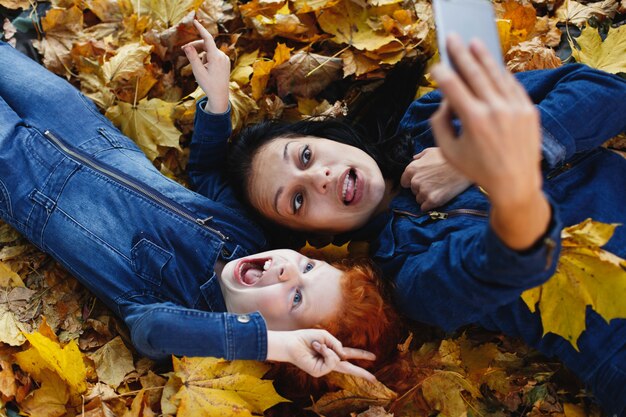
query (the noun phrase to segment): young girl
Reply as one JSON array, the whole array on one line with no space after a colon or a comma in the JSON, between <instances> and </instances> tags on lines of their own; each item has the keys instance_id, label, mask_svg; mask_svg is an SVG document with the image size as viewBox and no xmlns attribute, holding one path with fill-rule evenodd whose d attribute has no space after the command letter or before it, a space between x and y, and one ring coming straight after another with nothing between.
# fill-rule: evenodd
<instances>
[{"instance_id":1,"label":"young girl","mask_svg":"<svg viewBox=\"0 0 626 417\"><path fill-rule=\"evenodd\" d=\"M141 354L160 360L172 354L290 362L316 377L334 370L373 379L370 373L348 361L353 359L371 361L376 357L366 350L344 347L338 339L320 328L327 327L349 343L372 349L382 357L393 349L393 343L376 343L395 334L393 310L384 304L371 268L365 264L329 264L307 258L293 251L280 250L251 255L265 247L265 237L239 206L212 165L223 160L224 143L230 131L228 104L228 60L216 47L207 31L197 25L205 40L199 45L207 50L208 62L203 65L194 49L186 50L196 71L215 77L209 87L198 77L208 96L198 107L189 165L191 178L204 195L196 194L160 174L132 141L120 133L78 90L2 42L0 49L0 217L45 252L49 253L124 320L129 328L133 344ZM373 315L384 318L373 324L366 319Z\"/></svg>"},{"instance_id":2,"label":"young girl","mask_svg":"<svg viewBox=\"0 0 626 417\"><path fill-rule=\"evenodd\" d=\"M415 154L433 143L433 135L450 164L469 180L481 186L468 189L437 211L422 212L409 190L399 191L400 173L385 157L385 149L352 146L360 141L356 133L339 122L302 122L294 126L264 125L242 134L229 159L234 171L245 175L230 178L244 186L243 194L256 210L276 223L299 230L336 233L354 230L347 238L371 240L371 254L387 276L394 279L396 305L411 318L452 330L471 322L521 338L545 354L558 357L589 386L607 412L622 415L626 414L626 319L605 320L589 308L586 314L586 331L577 339L579 352L565 338L549 333L544 336L539 313L532 313L519 296L524 290L542 284L553 275L558 258L561 226L575 224L589 217L599 221L624 223L626 162L621 156L597 146L626 128L626 81L576 64L549 71L537 71L518 75L520 83L508 73L501 72L479 43L468 49L454 36L448 46L459 73L442 66L432 72L441 90L411 104L401 124L400 133L409 133L415 142ZM620 227L605 248L623 257L626 253L626 229ZM410 161L410 154L404 154L403 161Z\"/></svg>"}]
</instances>

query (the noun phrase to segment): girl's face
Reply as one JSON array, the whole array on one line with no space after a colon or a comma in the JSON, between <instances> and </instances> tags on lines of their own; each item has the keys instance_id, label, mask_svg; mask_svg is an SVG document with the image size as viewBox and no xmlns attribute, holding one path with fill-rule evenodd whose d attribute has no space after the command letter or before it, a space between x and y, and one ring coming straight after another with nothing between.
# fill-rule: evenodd
<instances>
[{"instance_id":1,"label":"girl's face","mask_svg":"<svg viewBox=\"0 0 626 417\"><path fill-rule=\"evenodd\" d=\"M358 148L322 138L304 136L274 139L261 147L252 160L252 173L247 186L251 204L264 216L277 223L292 229L336 233L352 230L363 225L378 211L384 207L383 199L386 192L385 181L379 168L374 159Z\"/></svg>"},{"instance_id":2,"label":"girl's face","mask_svg":"<svg viewBox=\"0 0 626 417\"><path fill-rule=\"evenodd\" d=\"M266 321L269 330L291 330L311 327L330 320L337 315L342 302L341 281L343 273L325 262L308 258L292 250L282 249L261 253L231 261L224 266L219 281L228 311L234 313L247 313L259 311Z\"/></svg>"}]
</instances>

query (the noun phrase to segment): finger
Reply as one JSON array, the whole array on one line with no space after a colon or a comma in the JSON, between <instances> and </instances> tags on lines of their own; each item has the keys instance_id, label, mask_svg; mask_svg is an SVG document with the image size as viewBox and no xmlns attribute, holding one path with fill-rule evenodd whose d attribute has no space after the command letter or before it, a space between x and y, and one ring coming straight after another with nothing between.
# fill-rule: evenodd
<instances>
[{"instance_id":1,"label":"finger","mask_svg":"<svg viewBox=\"0 0 626 417\"><path fill-rule=\"evenodd\" d=\"M196 20L194 20L193 23L196 29L200 35L204 43L205 48L208 54L212 54L218 50L212 35Z\"/></svg>"},{"instance_id":2,"label":"finger","mask_svg":"<svg viewBox=\"0 0 626 417\"><path fill-rule=\"evenodd\" d=\"M471 53L481 67L484 73L490 80L492 86L497 90L500 95L506 96L509 91L506 87L507 82L505 75L506 70L502 68L502 63L498 63L481 40L475 39L470 42L469 48Z\"/></svg>"},{"instance_id":3,"label":"finger","mask_svg":"<svg viewBox=\"0 0 626 417\"><path fill-rule=\"evenodd\" d=\"M478 104L476 99L464 82L456 73L444 64L436 64L431 73L448 103L461 117L471 112L474 107Z\"/></svg>"},{"instance_id":4,"label":"finger","mask_svg":"<svg viewBox=\"0 0 626 417\"><path fill-rule=\"evenodd\" d=\"M197 79L204 71L204 67L199 55L195 48L190 46L183 47L183 49L192 67L193 74Z\"/></svg>"},{"instance_id":5,"label":"finger","mask_svg":"<svg viewBox=\"0 0 626 417\"><path fill-rule=\"evenodd\" d=\"M336 366L334 370L342 373L352 375L363 378L373 383L377 381L376 377L372 374L366 370L357 366L346 361L342 361Z\"/></svg>"},{"instance_id":6,"label":"finger","mask_svg":"<svg viewBox=\"0 0 626 417\"><path fill-rule=\"evenodd\" d=\"M182 46L183 50L188 47L192 47L198 51L202 52L204 49L204 41L202 40L194 40L196 41L192 41Z\"/></svg>"},{"instance_id":7,"label":"finger","mask_svg":"<svg viewBox=\"0 0 626 417\"><path fill-rule=\"evenodd\" d=\"M323 365L325 369L321 371L325 373L336 368L337 365L341 362L340 358L334 350L330 348L325 344L319 344L319 351L317 348L316 350L323 358Z\"/></svg>"},{"instance_id":8,"label":"finger","mask_svg":"<svg viewBox=\"0 0 626 417\"><path fill-rule=\"evenodd\" d=\"M447 48L451 59L454 64L455 69L459 74L467 85L477 97L489 100L497 97L497 92L491 80L485 72L484 68L479 63L457 34L451 34L447 40Z\"/></svg>"},{"instance_id":9,"label":"finger","mask_svg":"<svg viewBox=\"0 0 626 417\"><path fill-rule=\"evenodd\" d=\"M414 173L412 168L410 164L405 169L401 177L400 185L404 188L408 188L411 186L412 182L412 178Z\"/></svg>"},{"instance_id":10,"label":"finger","mask_svg":"<svg viewBox=\"0 0 626 417\"><path fill-rule=\"evenodd\" d=\"M415 195L416 199L417 202L420 203L423 201L422 197L420 195L420 182L417 180L412 180L411 183L411 192Z\"/></svg>"},{"instance_id":11,"label":"finger","mask_svg":"<svg viewBox=\"0 0 626 417\"><path fill-rule=\"evenodd\" d=\"M346 359L346 353L344 348L341 342L336 338L329 333L324 331L324 341L323 345L326 346L332 350L342 359Z\"/></svg>"},{"instance_id":12,"label":"finger","mask_svg":"<svg viewBox=\"0 0 626 417\"><path fill-rule=\"evenodd\" d=\"M417 160L421 158L425 155L426 151L427 150L424 150L418 153L419 154L414 154L413 156L413 160Z\"/></svg>"},{"instance_id":13,"label":"finger","mask_svg":"<svg viewBox=\"0 0 626 417\"><path fill-rule=\"evenodd\" d=\"M344 347L345 355L345 359L356 359L369 360L371 361L376 360L376 355L373 353L363 349Z\"/></svg>"}]
</instances>

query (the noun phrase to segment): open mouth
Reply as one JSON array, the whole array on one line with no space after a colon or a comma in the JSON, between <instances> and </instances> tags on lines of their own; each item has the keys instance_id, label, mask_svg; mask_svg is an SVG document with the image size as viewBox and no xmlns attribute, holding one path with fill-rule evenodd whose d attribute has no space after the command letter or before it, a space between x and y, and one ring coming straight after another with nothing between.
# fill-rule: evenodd
<instances>
[{"instance_id":1,"label":"open mouth","mask_svg":"<svg viewBox=\"0 0 626 417\"><path fill-rule=\"evenodd\" d=\"M270 266L272 262L271 258L261 258L257 259L244 259L239 262L235 270L238 281L244 285L248 286L252 286L258 283Z\"/></svg>"},{"instance_id":2,"label":"open mouth","mask_svg":"<svg viewBox=\"0 0 626 417\"><path fill-rule=\"evenodd\" d=\"M342 187L342 200L345 205L350 205L354 201L357 191L358 184L357 177L356 173L354 169L350 169L346 175L345 175Z\"/></svg>"}]
</instances>

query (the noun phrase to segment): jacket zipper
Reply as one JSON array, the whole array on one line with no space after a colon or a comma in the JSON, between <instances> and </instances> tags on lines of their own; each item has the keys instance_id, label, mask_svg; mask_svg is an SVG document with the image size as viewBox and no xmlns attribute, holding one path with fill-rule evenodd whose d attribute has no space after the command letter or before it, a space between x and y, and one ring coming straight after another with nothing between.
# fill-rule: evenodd
<instances>
[{"instance_id":1,"label":"jacket zipper","mask_svg":"<svg viewBox=\"0 0 626 417\"><path fill-rule=\"evenodd\" d=\"M484 211L472 209L456 209L445 212L439 211L431 211L417 215L413 213L407 211L399 210L394 209L393 211L396 213L416 218L420 218L425 216L429 216L431 220L444 220L454 216L463 215L471 215L481 217L488 217L488 213Z\"/></svg>"},{"instance_id":2,"label":"jacket zipper","mask_svg":"<svg viewBox=\"0 0 626 417\"><path fill-rule=\"evenodd\" d=\"M163 198L155 192L126 177L108 169L107 167L76 151L67 146L62 140L57 137L50 131L46 130L43 135L50 140L55 146L75 160L143 195L159 205L166 208L171 211L186 219L206 228L226 241L231 239L218 230L207 225L206 223L211 220L213 216L208 217L204 219L198 218L185 209L177 205L170 200Z\"/></svg>"}]
</instances>

